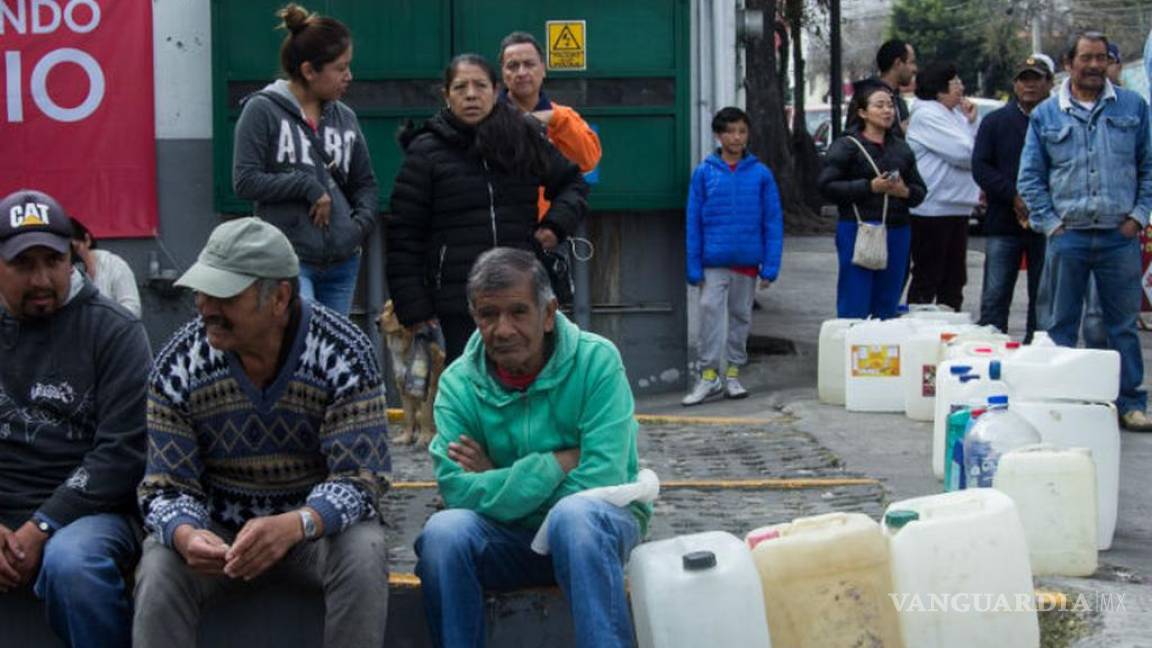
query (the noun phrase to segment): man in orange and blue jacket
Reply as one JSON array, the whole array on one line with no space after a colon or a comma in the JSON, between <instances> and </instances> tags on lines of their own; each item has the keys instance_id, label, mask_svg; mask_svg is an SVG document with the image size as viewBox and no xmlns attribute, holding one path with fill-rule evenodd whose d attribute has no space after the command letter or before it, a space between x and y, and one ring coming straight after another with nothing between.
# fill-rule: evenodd
<instances>
[{"instance_id":1,"label":"man in orange and blue jacket","mask_svg":"<svg viewBox=\"0 0 1152 648\"><path fill-rule=\"evenodd\" d=\"M542 48L536 38L527 32L515 31L506 36L500 43L500 63L504 88L500 98L537 119L545 126L548 138L561 153L580 168L581 172L588 173L596 167L601 157L601 148L598 135L583 119L576 110L552 101L542 90L545 71ZM545 214L548 206L541 191L539 214Z\"/></svg>"}]
</instances>

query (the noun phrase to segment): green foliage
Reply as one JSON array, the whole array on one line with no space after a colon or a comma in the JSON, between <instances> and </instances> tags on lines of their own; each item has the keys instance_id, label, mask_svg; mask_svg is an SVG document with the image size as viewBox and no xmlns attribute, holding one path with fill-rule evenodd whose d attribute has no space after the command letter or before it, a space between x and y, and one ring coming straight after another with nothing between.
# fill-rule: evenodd
<instances>
[{"instance_id":1,"label":"green foliage","mask_svg":"<svg viewBox=\"0 0 1152 648\"><path fill-rule=\"evenodd\" d=\"M1112 42L1119 46L1124 62L1138 60L1141 56L1144 41L1152 25L1152 4L1147 0L1078 0L1070 6L1071 32L1091 28L1104 32Z\"/></svg>"},{"instance_id":2,"label":"green foliage","mask_svg":"<svg viewBox=\"0 0 1152 648\"><path fill-rule=\"evenodd\" d=\"M1016 63L1028 53L1028 33L1015 13L1005 10L1013 5L1001 1L959 0L898 0L893 6L889 35L904 40L915 46L921 67L933 61L947 61L955 64L969 94L999 95L1010 91L1012 71Z\"/></svg>"},{"instance_id":3,"label":"green foliage","mask_svg":"<svg viewBox=\"0 0 1152 648\"><path fill-rule=\"evenodd\" d=\"M962 28L976 21L974 13L967 3L960 3L954 0L898 0L893 6L891 21L891 36L908 42L916 49L920 67L935 61L947 61L955 63L967 88L975 88L979 70L978 55L981 45L979 32Z\"/></svg>"},{"instance_id":4,"label":"green foliage","mask_svg":"<svg viewBox=\"0 0 1152 648\"><path fill-rule=\"evenodd\" d=\"M995 96L1003 99L1011 90L1015 69L1019 62L1030 53L1030 40L1012 20L990 20L985 29L981 52L982 58L980 62L984 73L982 93L986 96Z\"/></svg>"}]
</instances>

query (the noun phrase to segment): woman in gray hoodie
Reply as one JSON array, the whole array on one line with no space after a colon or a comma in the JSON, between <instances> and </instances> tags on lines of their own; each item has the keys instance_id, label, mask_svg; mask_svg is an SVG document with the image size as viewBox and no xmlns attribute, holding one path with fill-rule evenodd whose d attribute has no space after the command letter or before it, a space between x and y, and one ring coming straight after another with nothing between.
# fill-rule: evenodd
<instances>
[{"instance_id":1,"label":"woman in gray hoodie","mask_svg":"<svg viewBox=\"0 0 1152 648\"><path fill-rule=\"evenodd\" d=\"M300 294L347 316L351 306L359 265L361 243L372 230L377 216L378 193L368 148L354 112L340 100L352 78L350 67L353 52L350 32L344 24L333 18L311 14L297 4L289 4L278 12L288 33L280 49L281 66L288 78L276 81L242 100L243 109L236 125L232 184L239 198L255 201L254 214L284 230L300 259Z\"/></svg>"}]
</instances>

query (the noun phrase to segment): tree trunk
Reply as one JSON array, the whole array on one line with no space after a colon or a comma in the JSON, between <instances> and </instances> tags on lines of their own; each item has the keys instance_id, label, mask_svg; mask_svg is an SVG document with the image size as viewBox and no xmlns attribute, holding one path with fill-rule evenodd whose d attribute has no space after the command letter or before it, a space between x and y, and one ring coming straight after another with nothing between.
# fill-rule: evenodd
<instances>
[{"instance_id":1,"label":"tree trunk","mask_svg":"<svg viewBox=\"0 0 1152 648\"><path fill-rule=\"evenodd\" d=\"M775 51L774 29L766 29L765 37L749 44L746 51L747 87L747 104L751 128L750 149L773 171L779 190L787 232L810 228L812 214L803 200L793 163L789 131L785 117L785 104ZM763 10L766 25L775 25L775 0L747 0L746 8Z\"/></svg>"},{"instance_id":2,"label":"tree trunk","mask_svg":"<svg viewBox=\"0 0 1152 648\"><path fill-rule=\"evenodd\" d=\"M792 150L799 189L806 205L818 215L825 201L819 193L817 181L822 165L811 134L807 130L805 117L806 77L806 63L803 57L803 46L802 41L804 4L803 0L788 0L786 4L786 17L792 37L791 41L793 54L794 75L792 141Z\"/></svg>"}]
</instances>

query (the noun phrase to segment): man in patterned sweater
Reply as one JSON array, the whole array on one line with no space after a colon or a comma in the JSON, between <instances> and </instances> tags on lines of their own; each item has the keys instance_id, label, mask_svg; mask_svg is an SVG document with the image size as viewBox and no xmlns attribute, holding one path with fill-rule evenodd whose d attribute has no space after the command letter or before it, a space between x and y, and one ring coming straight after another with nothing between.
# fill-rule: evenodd
<instances>
[{"instance_id":1,"label":"man in patterned sweater","mask_svg":"<svg viewBox=\"0 0 1152 648\"><path fill-rule=\"evenodd\" d=\"M377 501L388 483L390 468L382 380L371 345L364 334L344 317L298 296L298 260L287 238L276 228L256 218L241 218L217 226L195 264L176 284L194 289L199 317L179 330L159 354L150 380L148 400L148 463L138 499L149 531L137 576L134 644L144 646L195 645L200 611L209 598L270 572L302 578L323 588L326 603L325 646L382 646L388 593L386 544Z\"/></svg>"}]
</instances>

